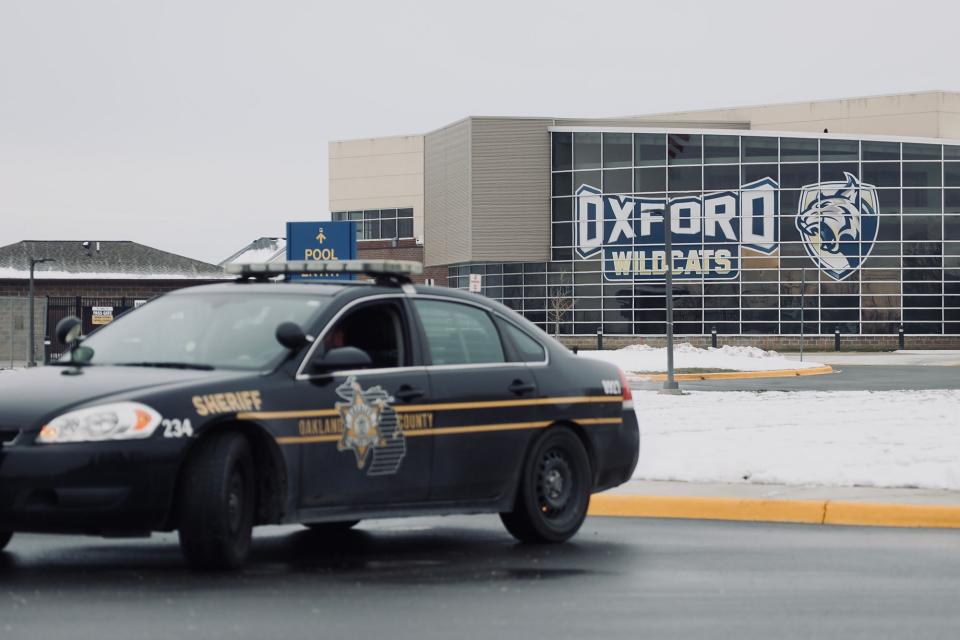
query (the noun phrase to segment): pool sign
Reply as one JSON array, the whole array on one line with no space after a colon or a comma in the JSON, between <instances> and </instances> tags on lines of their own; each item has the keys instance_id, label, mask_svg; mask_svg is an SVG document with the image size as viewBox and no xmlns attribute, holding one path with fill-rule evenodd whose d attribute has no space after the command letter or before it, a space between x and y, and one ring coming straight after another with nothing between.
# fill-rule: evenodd
<instances>
[{"instance_id":1,"label":"pool sign","mask_svg":"<svg viewBox=\"0 0 960 640\"><path fill-rule=\"evenodd\" d=\"M672 272L676 280L736 280L740 274L741 246L769 256L779 249L779 184L769 177L742 185L739 190L723 191L669 199L672 234ZM577 188L575 203L575 252L580 259L602 256L604 278L608 281L663 282L667 266L664 217L665 198L601 194L600 190L585 184ZM818 267L834 280L842 280L858 269L872 248L878 225L875 189L848 174L846 182L826 182L805 186L796 223L803 236L808 253Z\"/></svg>"},{"instance_id":2,"label":"pool sign","mask_svg":"<svg viewBox=\"0 0 960 640\"><path fill-rule=\"evenodd\" d=\"M357 223L350 221L320 221L318 222L288 222L286 227L287 235L287 261L322 261L356 259L356 245ZM293 274L291 280L338 280L353 279L353 274L335 273L337 274Z\"/></svg>"}]
</instances>

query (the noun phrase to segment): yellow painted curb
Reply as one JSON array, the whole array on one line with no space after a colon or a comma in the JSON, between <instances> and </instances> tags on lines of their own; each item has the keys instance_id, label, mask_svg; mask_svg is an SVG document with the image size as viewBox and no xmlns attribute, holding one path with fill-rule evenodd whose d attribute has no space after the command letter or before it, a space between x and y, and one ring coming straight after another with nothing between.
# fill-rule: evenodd
<instances>
[{"instance_id":1,"label":"yellow painted curb","mask_svg":"<svg viewBox=\"0 0 960 640\"><path fill-rule=\"evenodd\" d=\"M834 372L833 368L829 365L814 368L776 370L766 371L732 372L697 373L682 373L673 375L676 381L690 381L720 379L757 379L805 376L829 374ZM648 375L636 374L631 374L630 378L646 381L662 381L666 379L666 374L652 374Z\"/></svg>"},{"instance_id":2,"label":"yellow painted curb","mask_svg":"<svg viewBox=\"0 0 960 640\"><path fill-rule=\"evenodd\" d=\"M960 528L960 506L883 503L863 503L846 501L769 499L747 498L598 494L591 497L589 515L599 516L695 519L870 526L928 528Z\"/></svg>"}]
</instances>

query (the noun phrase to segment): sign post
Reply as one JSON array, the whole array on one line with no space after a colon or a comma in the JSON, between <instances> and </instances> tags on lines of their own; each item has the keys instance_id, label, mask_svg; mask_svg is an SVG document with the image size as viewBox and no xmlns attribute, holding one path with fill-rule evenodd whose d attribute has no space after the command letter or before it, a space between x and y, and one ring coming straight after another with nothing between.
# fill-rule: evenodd
<instances>
[{"instance_id":1,"label":"sign post","mask_svg":"<svg viewBox=\"0 0 960 640\"><path fill-rule=\"evenodd\" d=\"M324 261L357 259L357 223L352 221L319 221L317 222L288 222L286 226L287 242L287 261ZM354 274L345 273L327 274L290 274L290 280L347 280L354 279Z\"/></svg>"}]
</instances>

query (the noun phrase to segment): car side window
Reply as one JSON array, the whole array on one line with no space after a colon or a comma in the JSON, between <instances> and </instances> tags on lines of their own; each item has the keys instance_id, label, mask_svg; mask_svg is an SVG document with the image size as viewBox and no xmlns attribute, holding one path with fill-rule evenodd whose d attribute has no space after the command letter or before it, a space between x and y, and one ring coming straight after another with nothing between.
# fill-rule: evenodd
<instances>
[{"instance_id":1,"label":"car side window","mask_svg":"<svg viewBox=\"0 0 960 640\"><path fill-rule=\"evenodd\" d=\"M498 332L489 314L482 309L469 305L454 302L421 299L412 301L419 316L423 327L432 365L443 365L496 363L505 361L504 353Z\"/></svg>"},{"instance_id":2,"label":"car side window","mask_svg":"<svg viewBox=\"0 0 960 640\"><path fill-rule=\"evenodd\" d=\"M322 347L324 353L334 348L349 346L358 348L366 352L371 358L373 368L391 368L405 366L405 333L402 315L397 305L393 303L372 303L362 305L346 314L325 334Z\"/></svg>"},{"instance_id":3,"label":"car side window","mask_svg":"<svg viewBox=\"0 0 960 640\"><path fill-rule=\"evenodd\" d=\"M545 350L543 346L525 332L511 323L506 321L498 320L498 324L514 347L518 359L523 362L543 362L546 358Z\"/></svg>"}]
</instances>

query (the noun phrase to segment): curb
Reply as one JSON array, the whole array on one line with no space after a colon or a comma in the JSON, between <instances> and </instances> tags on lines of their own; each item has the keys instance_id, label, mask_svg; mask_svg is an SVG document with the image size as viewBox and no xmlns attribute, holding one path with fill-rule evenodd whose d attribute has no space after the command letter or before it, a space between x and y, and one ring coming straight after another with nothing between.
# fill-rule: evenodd
<instances>
[{"instance_id":1,"label":"curb","mask_svg":"<svg viewBox=\"0 0 960 640\"><path fill-rule=\"evenodd\" d=\"M674 379L678 381L690 381L720 379L757 379L820 375L833 373L834 369L829 365L814 368L761 371L735 372L695 373L683 373L674 375ZM640 375L634 374L627 376L632 380L657 382L666 380L666 374L660 374Z\"/></svg>"},{"instance_id":2,"label":"curb","mask_svg":"<svg viewBox=\"0 0 960 640\"><path fill-rule=\"evenodd\" d=\"M960 528L960 506L892 503L876 503L824 500L744 499L740 498L598 494L592 496L588 514L594 516L692 519L839 525L923 528Z\"/></svg>"}]
</instances>

